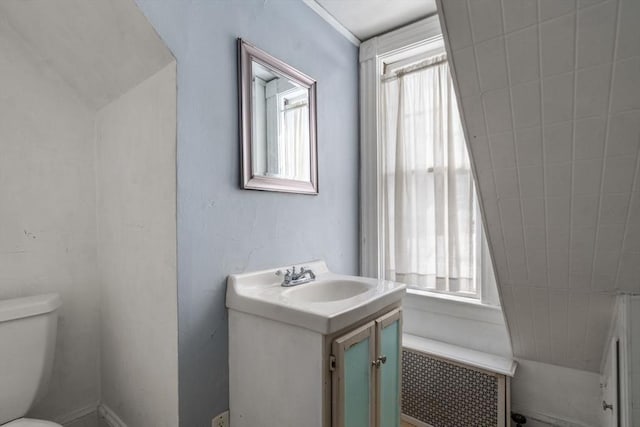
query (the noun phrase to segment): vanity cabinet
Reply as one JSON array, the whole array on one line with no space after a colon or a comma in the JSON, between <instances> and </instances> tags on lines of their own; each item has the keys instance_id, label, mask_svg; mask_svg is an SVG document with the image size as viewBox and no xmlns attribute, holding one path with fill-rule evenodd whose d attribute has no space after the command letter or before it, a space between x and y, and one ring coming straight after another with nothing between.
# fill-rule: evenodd
<instances>
[{"instance_id":1,"label":"vanity cabinet","mask_svg":"<svg viewBox=\"0 0 640 427\"><path fill-rule=\"evenodd\" d=\"M229 377L231 426L241 427L400 427L400 398L402 322L400 302L383 307L373 314L330 334L324 334L301 327L234 310L229 310Z\"/></svg>"},{"instance_id":2,"label":"vanity cabinet","mask_svg":"<svg viewBox=\"0 0 640 427\"><path fill-rule=\"evenodd\" d=\"M333 340L330 361L332 388L332 427L398 427L400 422L400 396L402 319L401 309L397 308Z\"/></svg>"},{"instance_id":3,"label":"vanity cabinet","mask_svg":"<svg viewBox=\"0 0 640 427\"><path fill-rule=\"evenodd\" d=\"M406 288L405 284L379 279L331 273L323 261L304 263L306 269L315 272L315 279L299 286L282 286L277 272L291 267L285 267L232 275L228 278L227 293L229 348L229 395L230 425L238 427L400 427L400 402L402 319L401 302Z\"/></svg>"}]
</instances>

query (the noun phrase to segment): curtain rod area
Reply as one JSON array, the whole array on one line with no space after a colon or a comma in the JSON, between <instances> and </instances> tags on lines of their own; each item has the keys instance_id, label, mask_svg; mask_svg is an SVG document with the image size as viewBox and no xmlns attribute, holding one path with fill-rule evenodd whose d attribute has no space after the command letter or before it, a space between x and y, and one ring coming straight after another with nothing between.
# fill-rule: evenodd
<instances>
[{"instance_id":1,"label":"curtain rod area","mask_svg":"<svg viewBox=\"0 0 640 427\"><path fill-rule=\"evenodd\" d=\"M399 69L383 75L380 80L384 82L397 79L402 76L440 65L448 61L446 53L432 58L427 59L416 64L406 66Z\"/></svg>"}]
</instances>

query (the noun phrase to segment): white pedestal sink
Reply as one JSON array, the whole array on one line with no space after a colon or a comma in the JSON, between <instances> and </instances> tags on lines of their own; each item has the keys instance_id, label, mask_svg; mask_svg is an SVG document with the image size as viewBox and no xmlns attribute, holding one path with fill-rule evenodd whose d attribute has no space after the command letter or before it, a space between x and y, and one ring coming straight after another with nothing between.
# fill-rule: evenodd
<instances>
[{"instance_id":1,"label":"white pedestal sink","mask_svg":"<svg viewBox=\"0 0 640 427\"><path fill-rule=\"evenodd\" d=\"M383 308L402 299L406 286L400 283L356 276L339 275L330 272L323 260L302 264L316 273L316 281L291 287L281 287L282 278L276 275L276 271L290 268L290 266L248 273L229 275L227 282L227 291L226 304L229 309L263 317L292 325L299 326L327 335L339 330L377 312Z\"/></svg>"}]
</instances>

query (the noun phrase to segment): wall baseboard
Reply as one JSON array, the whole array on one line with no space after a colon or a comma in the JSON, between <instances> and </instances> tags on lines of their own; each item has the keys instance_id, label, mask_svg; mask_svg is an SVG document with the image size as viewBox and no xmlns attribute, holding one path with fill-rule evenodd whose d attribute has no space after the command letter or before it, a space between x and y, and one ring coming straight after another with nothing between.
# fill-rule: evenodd
<instances>
[{"instance_id":1,"label":"wall baseboard","mask_svg":"<svg viewBox=\"0 0 640 427\"><path fill-rule=\"evenodd\" d=\"M100 404L98 407L98 417L106 423L108 427L128 427L117 415L113 410L104 404Z\"/></svg>"},{"instance_id":2,"label":"wall baseboard","mask_svg":"<svg viewBox=\"0 0 640 427\"><path fill-rule=\"evenodd\" d=\"M79 419L96 412L99 403L97 402L75 410L62 416L54 418L54 422L64 425L70 424Z\"/></svg>"},{"instance_id":3,"label":"wall baseboard","mask_svg":"<svg viewBox=\"0 0 640 427\"><path fill-rule=\"evenodd\" d=\"M525 416L529 420L533 420L546 425L554 427L596 427L596 424L586 424L580 421L568 419L552 415L542 413L531 410L521 408L517 408L513 407L511 412L519 413Z\"/></svg>"},{"instance_id":4,"label":"wall baseboard","mask_svg":"<svg viewBox=\"0 0 640 427\"><path fill-rule=\"evenodd\" d=\"M410 423L416 427L433 427L430 425L405 414L401 414L401 420Z\"/></svg>"}]
</instances>

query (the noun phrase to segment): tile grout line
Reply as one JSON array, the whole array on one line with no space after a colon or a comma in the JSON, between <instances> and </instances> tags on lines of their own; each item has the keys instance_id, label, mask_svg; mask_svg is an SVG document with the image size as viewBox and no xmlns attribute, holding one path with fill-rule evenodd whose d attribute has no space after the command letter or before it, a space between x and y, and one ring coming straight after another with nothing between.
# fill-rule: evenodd
<instances>
[{"instance_id":1,"label":"tile grout line","mask_svg":"<svg viewBox=\"0 0 640 427\"><path fill-rule=\"evenodd\" d=\"M465 5L467 12L468 22L472 38L472 42L471 46L473 50L474 60L474 65L476 68L477 83L478 83L479 98L482 112L487 148L489 152L489 157L491 165L491 173L494 190L496 197L496 204L499 223L501 224L500 231L503 249L505 250L504 260L509 274L508 281L511 282L511 269L506 254L506 241L502 227L502 215L499 203L500 198L498 194L494 171L495 167L493 161L493 154L490 142L487 122L485 112L483 95L484 95L481 85L479 71L477 68L478 58L473 27L471 24L471 17L469 12L468 1L470 0L466 0ZM497 277L500 272L495 271L494 273Z\"/></svg>"},{"instance_id":2,"label":"tile grout line","mask_svg":"<svg viewBox=\"0 0 640 427\"><path fill-rule=\"evenodd\" d=\"M502 247L504 254L504 260L507 270L508 278L507 282L511 282L511 267L506 252L506 240L504 235L502 215L499 202L500 198L497 189L495 177L495 168L493 162L493 154L489 138L488 126L485 113L484 94L480 80L480 76L479 69L477 69L478 57L476 46L474 30L471 21L471 16L469 12L469 0L465 1L469 27L472 39L471 46L473 50L474 60L476 71L479 94L479 98L483 117L483 121L486 140L491 166L491 176L496 196L496 205L499 224L500 222L500 235L502 242ZM509 329L518 336L517 342L520 351L522 351L519 323L516 318L512 319L515 324L510 326ZM497 286L500 286L500 272L494 271L496 278ZM511 298L514 302L513 293L511 290ZM507 318L506 309L503 314ZM511 338L513 348L514 345L513 338ZM513 352L516 353L515 349L511 348Z\"/></svg>"},{"instance_id":3,"label":"tile grout line","mask_svg":"<svg viewBox=\"0 0 640 427\"><path fill-rule=\"evenodd\" d=\"M591 274L591 282L590 291L594 290L593 281L595 274L595 247L598 241L600 226L599 222L601 214L603 197L606 167L607 166L606 157L608 142L608 136L610 125L610 121L613 99L612 93L615 76L615 62L617 54L619 34L619 26L621 11L619 0L612 0L616 2L616 19L615 30L614 47L611 60L610 74L608 91L607 110L605 114L605 121L604 140L602 152L602 162L600 182L600 187L598 197L598 204L596 216L596 228L594 240L594 259L592 263ZM614 280L614 287L617 277L617 273ZM620 256L618 262L618 267L620 263Z\"/></svg>"},{"instance_id":4,"label":"tile grout line","mask_svg":"<svg viewBox=\"0 0 640 427\"><path fill-rule=\"evenodd\" d=\"M570 181L571 179L569 199L570 203L569 212L569 243L568 281L568 287L569 291L573 290L572 282L573 260L574 256L572 248L574 238L573 223L574 198L575 196L574 190L575 184L575 168L576 122L577 85L578 77L577 69L578 63L578 27L579 23L578 16L578 11L576 7L576 12L574 18L574 51L572 72L573 76L572 82L573 84L571 120L571 162Z\"/></svg>"},{"instance_id":5,"label":"tile grout line","mask_svg":"<svg viewBox=\"0 0 640 427\"><path fill-rule=\"evenodd\" d=\"M547 283L547 307L549 315L548 329L549 337L549 341L552 342L551 307L551 290L550 269L548 215L547 210L547 201L546 197L547 191L546 168L546 145L544 133L545 127L544 100L544 83L542 65L542 35L540 18L541 12L541 8L539 2L537 2L536 9L538 52L537 50L538 60L538 68L540 85L539 89L540 105L540 123L542 159L542 168L543 194L542 198L543 204L545 239L545 258L547 269L546 273ZM552 362L557 359L554 353L555 346L550 346L549 353L549 361Z\"/></svg>"},{"instance_id":6,"label":"tile grout line","mask_svg":"<svg viewBox=\"0 0 640 427\"><path fill-rule=\"evenodd\" d=\"M570 179L571 181L569 199L569 243L568 247L569 253L568 266L568 274L567 278L568 282L568 293L569 299L575 290L572 278L574 257L573 248L574 235L573 218L574 212L575 158L576 128L576 114L578 71L577 73L578 63L578 37L579 13L576 1L576 8L574 18L574 49L572 73L573 77L572 81L573 85L572 91L571 132L571 164ZM583 356L585 345L582 352L572 346L568 349L573 355L568 354L568 360L572 360L574 355L580 354ZM580 340L581 344L586 342L587 330L588 326L584 324L584 331L583 336ZM571 336L569 329L570 325L568 321L567 328L567 333ZM589 303L587 302L586 312L590 311ZM580 361L582 367L584 362ZM593 256L592 258L592 267L593 265Z\"/></svg>"},{"instance_id":7,"label":"tile grout line","mask_svg":"<svg viewBox=\"0 0 640 427\"><path fill-rule=\"evenodd\" d=\"M607 164L606 157L613 99L612 91L614 86L617 51L618 51L621 11L620 0L611 0L615 1L616 11L616 19L614 32L614 44L612 53L608 91L607 110L605 116L604 142L602 152L602 162L600 182L600 190L598 196L598 205L596 215L596 226L594 240L594 251L592 260L590 280L589 295L590 303L592 300L593 294L596 290L594 286L596 258L597 251L596 249L600 231L600 219L603 205L605 176ZM622 258L622 247L618 259L618 264L613 284L614 288L617 280ZM586 346L590 331L588 325L587 326L584 339L585 345L583 356L585 356L587 351ZM637 173L638 153L636 149L636 169L634 173L634 178ZM628 221L630 210L631 191L627 214ZM626 224L623 236L623 247L626 233ZM592 313L593 307L589 306L589 314Z\"/></svg>"},{"instance_id":8,"label":"tile grout line","mask_svg":"<svg viewBox=\"0 0 640 427\"><path fill-rule=\"evenodd\" d=\"M626 245L629 226L631 220L632 202L635 198L633 194L637 191L636 184L639 174L639 170L640 152L638 146L636 146L636 163L631 191L629 195L627 213L624 225L623 238L622 244L620 250L612 292L617 293L619 289L618 280L619 282L624 250ZM614 54L612 62L611 81L610 91L612 90L615 77L616 63L616 59L619 42L620 32L620 23L622 11L619 0L617 14L617 28L614 49ZM610 96L608 109L607 124L604 136L608 136L609 127L612 105L612 96ZM634 108L617 113L620 114L626 113L629 111L638 111ZM620 62L639 57L637 55L631 57L622 59Z\"/></svg>"},{"instance_id":9,"label":"tile grout line","mask_svg":"<svg viewBox=\"0 0 640 427\"><path fill-rule=\"evenodd\" d=\"M530 281L529 264L525 230L524 212L522 198L522 190L519 167L518 152L516 137L515 114L513 99L511 79L511 68L509 64L509 53L507 47L507 39L504 33L505 25L505 17L504 0L500 0L501 12L501 21L503 29L503 46L505 58L505 65L507 73L507 88L509 96L511 119L511 123L512 141L516 165L515 169L518 188L518 199L520 211L521 233L523 246L526 275L526 284L530 285ZM533 311L533 307L531 303L531 291L530 286L525 287L528 294L529 315L529 319L531 323L535 352L539 359L539 349L538 340L535 333L535 325Z\"/></svg>"}]
</instances>

